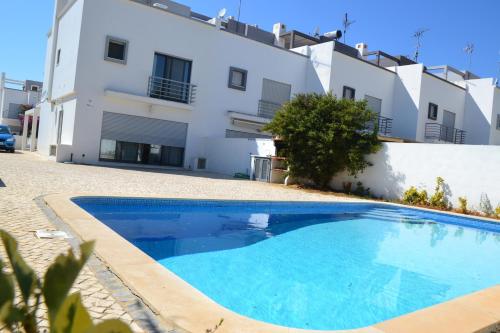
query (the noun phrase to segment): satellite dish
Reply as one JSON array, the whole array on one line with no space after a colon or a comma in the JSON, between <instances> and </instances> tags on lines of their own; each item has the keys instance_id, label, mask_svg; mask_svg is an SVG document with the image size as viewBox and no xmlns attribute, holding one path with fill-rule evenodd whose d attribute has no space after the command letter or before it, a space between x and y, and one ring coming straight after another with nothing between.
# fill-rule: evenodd
<instances>
[{"instance_id":1,"label":"satellite dish","mask_svg":"<svg viewBox=\"0 0 500 333\"><path fill-rule=\"evenodd\" d=\"M218 17L220 18L224 18L227 12L227 9L226 8L222 8L218 13Z\"/></svg>"},{"instance_id":2,"label":"satellite dish","mask_svg":"<svg viewBox=\"0 0 500 333\"><path fill-rule=\"evenodd\" d=\"M315 28L314 35L315 37L319 37L320 35L320 28L319 26Z\"/></svg>"}]
</instances>

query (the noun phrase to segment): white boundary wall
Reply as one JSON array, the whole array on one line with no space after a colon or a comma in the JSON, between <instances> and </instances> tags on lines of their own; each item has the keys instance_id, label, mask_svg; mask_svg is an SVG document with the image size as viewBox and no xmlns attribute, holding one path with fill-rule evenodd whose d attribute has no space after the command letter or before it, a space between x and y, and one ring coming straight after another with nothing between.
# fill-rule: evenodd
<instances>
[{"instance_id":1,"label":"white boundary wall","mask_svg":"<svg viewBox=\"0 0 500 333\"><path fill-rule=\"evenodd\" d=\"M434 191L437 176L441 176L449 187L451 203L457 208L459 197L466 197L470 206L475 209L479 209L481 194L486 192L494 209L500 202L500 146L449 145L397 143L384 143L381 151L368 158L374 165L368 168L355 179L346 175L336 176L332 182L332 187L336 189L342 189L342 181L353 181L353 189L360 180L365 187L369 187L372 194L390 199L401 198L405 190L412 186L427 190L431 196Z\"/></svg>"},{"instance_id":2,"label":"white boundary wall","mask_svg":"<svg viewBox=\"0 0 500 333\"><path fill-rule=\"evenodd\" d=\"M251 155L266 156L275 156L275 151L274 142L270 139L244 139L222 138L207 138L205 141L205 156L199 156L207 158L207 171L232 176L236 173L242 173L250 175L251 169Z\"/></svg>"}]
</instances>

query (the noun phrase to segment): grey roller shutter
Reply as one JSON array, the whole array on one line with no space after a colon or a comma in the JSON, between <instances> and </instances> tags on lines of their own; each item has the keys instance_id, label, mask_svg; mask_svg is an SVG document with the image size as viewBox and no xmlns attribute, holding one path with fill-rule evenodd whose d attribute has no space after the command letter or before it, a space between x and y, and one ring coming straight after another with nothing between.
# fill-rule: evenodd
<instances>
[{"instance_id":1,"label":"grey roller shutter","mask_svg":"<svg viewBox=\"0 0 500 333\"><path fill-rule=\"evenodd\" d=\"M262 96L262 100L273 103L282 105L290 100L291 94L291 85L267 79L263 80Z\"/></svg>"},{"instance_id":2,"label":"grey roller shutter","mask_svg":"<svg viewBox=\"0 0 500 333\"><path fill-rule=\"evenodd\" d=\"M227 129L225 137L228 138L235 138L254 139L272 139L272 137L268 135L253 133L244 132L232 130Z\"/></svg>"},{"instance_id":3,"label":"grey roller shutter","mask_svg":"<svg viewBox=\"0 0 500 333\"><path fill-rule=\"evenodd\" d=\"M365 95L365 100L366 98L368 108L372 111L378 114L381 114L382 102L382 100L369 95Z\"/></svg>"},{"instance_id":4,"label":"grey roller shutter","mask_svg":"<svg viewBox=\"0 0 500 333\"><path fill-rule=\"evenodd\" d=\"M159 145L183 148L185 147L188 124L184 123L122 114L108 112L104 112L103 115L101 138L119 141L138 143Z\"/></svg>"}]
</instances>

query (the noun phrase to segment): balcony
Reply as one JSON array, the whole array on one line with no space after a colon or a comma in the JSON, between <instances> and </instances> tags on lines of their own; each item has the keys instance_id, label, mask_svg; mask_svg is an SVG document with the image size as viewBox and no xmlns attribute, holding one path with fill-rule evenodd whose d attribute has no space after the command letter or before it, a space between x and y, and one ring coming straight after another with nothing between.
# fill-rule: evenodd
<instances>
[{"instance_id":1,"label":"balcony","mask_svg":"<svg viewBox=\"0 0 500 333\"><path fill-rule=\"evenodd\" d=\"M378 121L378 134L382 136L391 136L392 132L392 125L393 119L386 117L378 115L376 121Z\"/></svg>"},{"instance_id":2,"label":"balcony","mask_svg":"<svg viewBox=\"0 0 500 333\"><path fill-rule=\"evenodd\" d=\"M149 79L148 88L148 96L154 98L187 104L192 104L195 102L196 92L197 86L190 83L177 81L158 77L151 76Z\"/></svg>"},{"instance_id":3,"label":"balcony","mask_svg":"<svg viewBox=\"0 0 500 333\"><path fill-rule=\"evenodd\" d=\"M449 127L441 124L435 123L427 123L425 127L425 139L432 140L436 140L450 143L459 144L464 144L466 136L466 131L454 128Z\"/></svg>"},{"instance_id":4,"label":"balcony","mask_svg":"<svg viewBox=\"0 0 500 333\"><path fill-rule=\"evenodd\" d=\"M263 100L260 100L258 106L258 116L264 118L269 119L273 119L278 110L282 107L282 105L276 103Z\"/></svg>"}]
</instances>

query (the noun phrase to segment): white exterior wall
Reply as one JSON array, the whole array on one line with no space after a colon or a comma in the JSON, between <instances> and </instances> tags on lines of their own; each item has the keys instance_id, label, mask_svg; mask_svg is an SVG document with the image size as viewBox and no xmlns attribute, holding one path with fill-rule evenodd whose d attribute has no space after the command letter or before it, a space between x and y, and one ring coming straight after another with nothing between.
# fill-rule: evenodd
<instances>
[{"instance_id":1,"label":"white exterior wall","mask_svg":"<svg viewBox=\"0 0 500 333\"><path fill-rule=\"evenodd\" d=\"M394 84L396 76L392 71L373 65L361 60L343 54L334 50L335 41L321 44L293 49L296 52L310 56L307 71L307 84L306 91L319 93L332 92L339 98L342 98L343 87L348 86L356 90L356 100L362 100L368 95L382 100L381 116L392 118L393 108L393 104Z\"/></svg>"},{"instance_id":2,"label":"white exterior wall","mask_svg":"<svg viewBox=\"0 0 500 333\"><path fill-rule=\"evenodd\" d=\"M98 163L103 111L188 123L188 130L185 154L185 167L189 167L193 158L204 157L207 138L224 138L226 129L249 132L253 130L232 125L228 110L257 116L258 103L261 98L263 78L291 84L293 94L301 92L315 92L322 93L331 91L341 98L344 85L356 89L356 99L363 100L367 94L382 100L382 116L393 118L392 136L424 142L425 123L430 122L427 118L428 102L439 105L438 123L442 123L443 109L456 113L456 128L467 130L467 142L479 144L500 143L500 132L491 127L494 115L500 107L500 93L494 87L495 97L479 87L473 98L466 97L465 91L456 86L425 73L421 64L384 69L333 50L336 42L330 42L309 47L303 47L288 51L219 30L215 26L127 0L86 1L82 0L59 0L58 7L59 18L56 52L61 49L60 63L54 69L52 103L42 103L41 112L39 151L48 155L50 145L56 144L60 110L64 110L60 144L64 145L64 157L72 153L76 162ZM106 90L147 97L148 78L152 75L155 52L192 60L191 83L198 85L195 105L131 100L123 97L105 95ZM104 61L106 36L128 40L127 65ZM476 111L485 114L490 110L490 128L488 136L475 128L463 128L464 124L474 126L473 112L464 112L473 102L479 105ZM227 88L230 66L248 70L246 92ZM53 37L49 34L45 75L45 96L49 86L52 52L51 42ZM73 3L66 12L61 13L68 3ZM109 12L117 19L109 20Z\"/></svg>"},{"instance_id":3,"label":"white exterior wall","mask_svg":"<svg viewBox=\"0 0 500 333\"><path fill-rule=\"evenodd\" d=\"M331 88L333 92L338 98L342 98L343 87L348 86L356 90L355 95L356 100L361 100L365 99L365 94L382 100L381 116L393 118L393 104L394 84L396 75L393 72L351 57L338 52L334 52L333 56L331 78Z\"/></svg>"},{"instance_id":4,"label":"white exterior wall","mask_svg":"<svg viewBox=\"0 0 500 333\"><path fill-rule=\"evenodd\" d=\"M497 118L500 114L500 88L495 86L494 91L494 100L492 116L492 121L490 129L491 129L490 140L489 144L492 145L500 145L500 128L497 128Z\"/></svg>"},{"instance_id":5,"label":"white exterior wall","mask_svg":"<svg viewBox=\"0 0 500 333\"><path fill-rule=\"evenodd\" d=\"M332 91L332 67L334 48L334 41L313 46L306 46L293 49L293 51L309 57L311 59L307 62L306 79L306 91L309 92L323 93Z\"/></svg>"},{"instance_id":6,"label":"white exterior wall","mask_svg":"<svg viewBox=\"0 0 500 333\"><path fill-rule=\"evenodd\" d=\"M273 140L267 139L237 139L213 138L205 140L204 147L204 152L203 156L207 158L207 170L216 173L228 175L233 175L237 173L241 173L250 175L251 169L251 155L264 156L274 156L276 153Z\"/></svg>"},{"instance_id":7,"label":"white exterior wall","mask_svg":"<svg viewBox=\"0 0 500 333\"><path fill-rule=\"evenodd\" d=\"M342 181L353 181L353 188L359 180L364 186L370 188L372 194L390 199L400 199L405 191L412 186L427 190L431 196L434 191L437 176L443 177L451 192L450 201L454 206L458 206L458 197L467 197L469 204L478 210L482 192L486 193L495 208L500 202L500 175L498 171L500 164L500 146L446 145L396 143L384 143L381 151L368 159L375 165L366 169L357 179L343 175L335 178L332 183L333 188L342 189Z\"/></svg>"},{"instance_id":8,"label":"white exterior wall","mask_svg":"<svg viewBox=\"0 0 500 333\"><path fill-rule=\"evenodd\" d=\"M56 143L55 139L57 131L55 113L52 109L52 105L47 101L50 76L50 66L52 51L52 36L50 32L47 37L44 71L44 83L42 95L44 99L40 106L40 118L38 136L38 143L37 148L40 153L44 155L49 155L49 146Z\"/></svg>"},{"instance_id":9,"label":"white exterior wall","mask_svg":"<svg viewBox=\"0 0 500 333\"><path fill-rule=\"evenodd\" d=\"M463 129L464 122L465 100L466 90L459 87L448 82L426 73L423 72L420 96L419 107L419 112L417 126L416 140L420 142L425 142L425 125L428 123L434 123L443 124L443 114L445 110L456 114L455 124L455 128L459 129ZM437 120L428 119L428 106L430 102L438 105L438 115Z\"/></svg>"},{"instance_id":10,"label":"white exterior wall","mask_svg":"<svg viewBox=\"0 0 500 333\"><path fill-rule=\"evenodd\" d=\"M496 87L493 79L477 79L466 81L468 93L466 99L466 117L467 143L472 144L483 144L500 145L500 131L496 129L496 125L497 115L500 114L500 88Z\"/></svg>"},{"instance_id":11,"label":"white exterior wall","mask_svg":"<svg viewBox=\"0 0 500 333\"><path fill-rule=\"evenodd\" d=\"M108 111L189 123L185 160L187 168L191 160L203 153L203 142L206 137L224 137L226 129L249 131L231 125L227 112L231 110L256 115L262 88L262 80L266 78L292 85L292 95L305 89L306 64L307 58L289 51L273 47L216 29L214 26L195 21L150 7L123 0L84 2L82 26L79 47L75 87L77 100L73 143L76 162L84 154L86 163L98 162L101 129L102 111ZM194 107L162 107L132 102L104 96L105 89L147 96L148 79L152 72L155 52L192 60L191 82L198 86ZM104 61L105 43L107 35L128 40L127 65ZM227 88L230 65L248 70L247 90L241 91ZM79 0L70 11L80 11L83 1ZM121 20L108 20L110 11ZM291 67L295 70L282 70ZM136 24L130 25L132 19ZM79 35L73 31L74 37Z\"/></svg>"},{"instance_id":12,"label":"white exterior wall","mask_svg":"<svg viewBox=\"0 0 500 333\"><path fill-rule=\"evenodd\" d=\"M411 140L416 140L417 126L419 118L420 99L421 91L423 66L420 63L415 65L411 65L391 68L397 73L397 78L395 79L393 101L393 125L392 132L393 136Z\"/></svg>"},{"instance_id":13,"label":"white exterior wall","mask_svg":"<svg viewBox=\"0 0 500 333\"><path fill-rule=\"evenodd\" d=\"M80 31L82 24L82 15L84 0L77 0L71 7L60 19L59 23L55 58L59 49L60 51L60 63L55 65L54 70L52 98L53 100L71 93L75 90L76 74L78 59L80 48Z\"/></svg>"}]
</instances>

